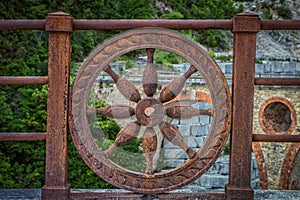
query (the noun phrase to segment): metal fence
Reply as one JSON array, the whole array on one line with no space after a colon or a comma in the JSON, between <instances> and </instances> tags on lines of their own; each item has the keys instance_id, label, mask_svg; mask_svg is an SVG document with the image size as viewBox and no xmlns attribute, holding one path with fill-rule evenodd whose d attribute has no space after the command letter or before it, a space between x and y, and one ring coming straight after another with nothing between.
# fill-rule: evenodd
<instances>
[{"instance_id":1,"label":"metal fence","mask_svg":"<svg viewBox=\"0 0 300 200\"><path fill-rule=\"evenodd\" d=\"M300 78L255 78L256 34L262 30L300 30L300 20L262 20L256 15L248 13L241 13L236 15L230 20L75 20L70 15L60 12L49 14L45 20L0 20L0 30L44 30L49 33L48 76L38 77L27 76L23 77L17 76L0 76L0 84L48 84L47 133L0 133L0 141L46 141L46 178L42 193L42 199L92 198L137 198L143 196L138 194L122 192L97 194L88 192L82 193L71 193L67 178L67 143L69 98L70 56L72 31L81 30L124 30L145 27L159 27L176 30L191 29L223 29L231 31L234 35L233 60L232 91L231 100L232 104L230 169L229 182L226 186L225 193L211 193L175 194L169 193L157 195L161 198L197 198L220 199L254 199L254 192L250 185L251 177L251 160L252 142L300 142L300 135L278 135L252 134L253 114L254 85L300 85Z\"/></svg>"}]
</instances>

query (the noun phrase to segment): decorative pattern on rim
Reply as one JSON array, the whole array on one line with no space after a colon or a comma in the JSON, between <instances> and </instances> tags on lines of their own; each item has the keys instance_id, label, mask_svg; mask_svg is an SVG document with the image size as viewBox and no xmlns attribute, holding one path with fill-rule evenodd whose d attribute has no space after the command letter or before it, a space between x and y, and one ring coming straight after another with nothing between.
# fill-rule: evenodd
<instances>
[{"instance_id":1,"label":"decorative pattern on rim","mask_svg":"<svg viewBox=\"0 0 300 200\"><path fill-rule=\"evenodd\" d=\"M70 112L70 125L72 137L77 148L82 157L89 167L99 176L108 182L118 187L140 193L160 193L179 188L193 181L204 173L213 164L220 154L226 143L230 129L231 111L231 101L230 92L225 77L214 60L198 45L179 34L169 30L156 28L143 28L129 31L116 36L100 45L92 52L83 64L76 77L73 85ZM114 79L117 84L118 88L125 98L131 101L138 103L136 110L129 108L130 113L136 113L137 118L137 122L129 124L127 127L131 131L142 125L147 126L145 133L152 138L144 143L150 145L155 139L152 126L159 125L166 139L170 136L181 133L176 128L167 124L161 116L164 112L158 114L158 121L149 122L147 117L155 115L156 105L161 108L163 102L169 101L175 98L182 88L181 86L189 76L197 70L204 78L211 94L212 102L212 122L208 135L203 144L196 152L185 149L190 159L182 165L174 169L156 173L152 173L150 168L143 173L128 170L117 165L109 159L106 152L99 149L93 138L88 125L87 112L88 112L87 103L90 90L100 72L105 71ZM155 84L150 84L157 81L155 77L150 78L146 75L143 76L143 86L147 97L142 99L130 83L117 75L110 69L109 64L116 58L124 54L137 49L159 49L173 52L186 59L191 65L190 69L183 76L173 80L169 85L165 86L158 99L153 98L153 90L157 90ZM193 115L198 112L191 111L187 113L180 108L175 108L166 114L176 117L181 114L188 115ZM155 72L148 61L145 71L149 74ZM145 153L152 149L146 145L143 145ZM184 140L179 139L181 143L185 144ZM107 116L110 116L106 108ZM122 110L124 106L117 109ZM121 112L120 116L124 116ZM139 120L140 115L142 119Z\"/></svg>"}]
</instances>

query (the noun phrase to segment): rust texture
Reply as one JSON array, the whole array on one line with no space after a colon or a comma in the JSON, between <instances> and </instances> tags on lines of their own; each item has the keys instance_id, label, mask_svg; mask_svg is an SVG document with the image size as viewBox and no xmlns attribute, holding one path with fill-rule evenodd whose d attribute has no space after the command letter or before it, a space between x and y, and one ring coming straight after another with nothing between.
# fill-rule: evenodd
<instances>
[{"instance_id":1,"label":"rust texture","mask_svg":"<svg viewBox=\"0 0 300 200\"><path fill-rule=\"evenodd\" d=\"M292 85L290 86L295 85L300 85L300 78L255 78L255 85Z\"/></svg>"},{"instance_id":2,"label":"rust texture","mask_svg":"<svg viewBox=\"0 0 300 200\"><path fill-rule=\"evenodd\" d=\"M159 199L163 200L178 199L196 199L215 200L223 200L227 199L225 193L201 193L189 193L181 192L171 193L167 193L148 195L126 192L99 192L79 191L73 190L70 195L70 199L72 200L76 200L97 199L114 199L123 200L144 199Z\"/></svg>"},{"instance_id":3,"label":"rust texture","mask_svg":"<svg viewBox=\"0 0 300 200\"><path fill-rule=\"evenodd\" d=\"M279 189L282 190L286 190L291 189L293 188L289 188L290 179L290 175L293 165L294 162L298 152L300 151L300 143L293 143L289 148L283 163L281 169L280 178Z\"/></svg>"},{"instance_id":4,"label":"rust texture","mask_svg":"<svg viewBox=\"0 0 300 200\"><path fill-rule=\"evenodd\" d=\"M260 125L265 134L289 134L293 132L295 128L297 119L296 118L296 111L293 106L287 99L280 97L274 96L265 101L261 106L258 114L259 120Z\"/></svg>"},{"instance_id":5,"label":"rust texture","mask_svg":"<svg viewBox=\"0 0 300 200\"><path fill-rule=\"evenodd\" d=\"M268 189L268 178L267 169L265 165L265 161L263 152L261 146L259 142L252 142L252 148L255 155L256 160L258 167L259 176L260 184L260 189Z\"/></svg>"},{"instance_id":6,"label":"rust texture","mask_svg":"<svg viewBox=\"0 0 300 200\"><path fill-rule=\"evenodd\" d=\"M283 134L252 134L253 85L300 85L300 78L254 78L254 69L256 34L261 30L300 30L300 20L260 20L256 15L245 13L238 14L231 20L74 20L70 15L60 12L48 14L47 20L0 20L0 30L46 30L49 34L49 49L48 76L40 77L30 77L0 76L0 84L48 84L47 133L0 133L0 141L35 141L46 140L46 178L42 193L42 199L68 199L70 194L71 199L102 198L112 199L153 198L167 199L174 198L239 199L253 199L253 191L250 186L251 144L257 157L263 160L260 147L258 142L293 142L286 156L282 169L290 168L296 154L299 150L300 135ZM222 73L211 58L199 47L177 34L160 28L166 28L179 30L186 29L198 29L217 28L231 30L234 34L234 53L232 98ZM138 193L70 193L70 188L67 182L67 139L68 117L73 139L82 157L92 170L105 180L121 188L131 190ZM95 51L95 57L88 58L76 77L70 107L68 93L69 83L70 51L70 41L72 30L124 30L144 27L161 27L154 29L143 29L125 33L110 40ZM229 182L226 186L226 193L194 193L190 194L180 193L160 193L175 189L191 182L203 174L217 158L225 144L231 129L231 149ZM88 108L86 104L88 93L97 76L102 71L106 71L116 82L121 93L125 98L137 104L136 109L126 105L112 105L105 108ZM183 76L179 77L165 87L158 98L154 98L158 82L153 57L156 48L173 52L185 58L191 63L191 67ZM148 60L143 76L143 89L147 97L143 99L135 86L126 79L118 75L109 67L109 63L119 56L136 49L146 49ZM213 120L209 134L204 145L197 151L189 149L180 132L172 125L164 121L163 116L167 116L176 119L190 118L198 114L212 115ZM119 132L114 144L104 151L100 153L92 137L88 126L87 115L100 114L115 119L122 119L137 116L137 121L128 124ZM142 145L147 165L145 173L135 173L112 164L109 157L117 147L125 144L137 135L142 125L146 127L142 141ZM152 166L153 155L157 147L157 141L155 125L159 127L165 138L182 148L190 158L183 166L179 166L176 170L157 173L153 171ZM213 109L203 110L197 110L189 106L177 106L179 100L187 100L191 94L182 97L180 93L185 82L195 71L199 71L204 77L212 97L197 91L196 97L213 105ZM280 187L287 190L289 171L281 171ZM263 166L259 166L262 178L261 189L267 188L267 174ZM166 104L170 105L167 109L163 109ZM146 193L152 195L137 194Z\"/></svg>"},{"instance_id":7,"label":"rust texture","mask_svg":"<svg viewBox=\"0 0 300 200\"><path fill-rule=\"evenodd\" d=\"M47 84L48 82L48 77L46 76L13 76L0 76L0 84Z\"/></svg>"},{"instance_id":8,"label":"rust texture","mask_svg":"<svg viewBox=\"0 0 300 200\"><path fill-rule=\"evenodd\" d=\"M72 100L70 118L71 132L75 145L85 161L93 171L105 180L118 187L130 190L138 193L155 194L164 192L178 188L194 180L203 174L217 158L225 145L230 130L231 108L230 92L225 78L216 63L196 44L181 35L165 29L151 28L145 28L126 32L107 41L96 49L81 67L75 79L72 90ZM118 89L125 99L129 100L136 104L135 112L136 120L124 126L118 134L113 144L106 150L100 151L93 138L88 125L87 113L94 109L87 106L87 99L92 85L101 71L107 72L116 83ZM175 101L167 115L172 118L178 118L181 114L185 119L200 114L213 114L212 127L205 143L197 152L193 150L188 146L179 130L171 124L163 120L166 112L163 104L176 99L183 88L186 81L196 70L204 76L212 97L213 110L203 110L197 111L188 107L179 108ZM146 49L148 59L143 78L143 87L146 97L142 97L137 89L131 82L114 72L108 65L115 59L126 53L138 49ZM174 79L171 83L166 85L159 94L155 95L158 81L153 58L155 48L173 52L183 57L192 64L185 74ZM110 160L110 156L118 147L127 143L135 137L142 126L146 127L142 137L142 145L146 162L146 169L144 173L136 172L119 167ZM152 167L153 156L157 147L157 128L161 131L164 137L172 143L182 148L190 159L184 164L174 169L156 172ZM104 109L110 110L112 105Z\"/></svg>"},{"instance_id":9,"label":"rust texture","mask_svg":"<svg viewBox=\"0 0 300 200\"><path fill-rule=\"evenodd\" d=\"M42 141L46 139L46 133L28 133L16 132L4 132L0 133L0 141Z\"/></svg>"},{"instance_id":10,"label":"rust texture","mask_svg":"<svg viewBox=\"0 0 300 200\"><path fill-rule=\"evenodd\" d=\"M258 142L300 142L300 135L291 135L279 134L275 135L261 134L254 134L252 135L253 141Z\"/></svg>"},{"instance_id":11,"label":"rust texture","mask_svg":"<svg viewBox=\"0 0 300 200\"><path fill-rule=\"evenodd\" d=\"M176 30L193 29L219 29L232 30L233 24L232 20L74 20L73 27L74 30L126 30L135 28L148 27L158 27L172 29ZM0 20L0 30L45 30L45 20ZM261 30L300 30L300 20L261 20Z\"/></svg>"},{"instance_id":12,"label":"rust texture","mask_svg":"<svg viewBox=\"0 0 300 200\"><path fill-rule=\"evenodd\" d=\"M254 193L251 187L251 163L252 141L253 108L254 92L254 77L256 45L256 35L260 30L260 20L258 16L250 13L242 13L235 16L233 19L234 46L233 53L234 57L233 62L233 73L232 77L233 83L232 99L233 105L231 138L230 159L230 169L229 182L226 186L227 199L254 199Z\"/></svg>"},{"instance_id":13,"label":"rust texture","mask_svg":"<svg viewBox=\"0 0 300 200\"><path fill-rule=\"evenodd\" d=\"M42 190L42 199L67 199L69 192L69 186L67 182L67 139L68 125L68 102L70 67L70 49L72 18L70 15L59 12L55 13L49 14L46 20L46 29L49 33L48 70L48 75L49 79L48 84L47 120L46 154L46 175L45 184Z\"/></svg>"}]
</instances>

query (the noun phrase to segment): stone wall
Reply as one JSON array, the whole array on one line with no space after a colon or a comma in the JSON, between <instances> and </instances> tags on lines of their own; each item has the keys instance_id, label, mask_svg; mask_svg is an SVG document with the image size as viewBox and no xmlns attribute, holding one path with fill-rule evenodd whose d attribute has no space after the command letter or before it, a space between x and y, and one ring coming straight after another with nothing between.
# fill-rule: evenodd
<instances>
[{"instance_id":1,"label":"stone wall","mask_svg":"<svg viewBox=\"0 0 300 200\"><path fill-rule=\"evenodd\" d=\"M266 189L287 189L292 187L289 180L294 180L293 184L293 188L299 188L299 183L295 180L299 180L299 174L295 169L290 178L290 172L295 164L293 164L294 160L299 149L299 144L292 145L287 143L261 143L252 146L258 163L253 162L253 187L257 189L259 182L257 179L258 169L260 178L260 187ZM295 124L292 131L288 134L300 134L300 128L299 119L300 111L300 88L292 86L288 87L276 86L255 86L255 92L253 118L253 133L258 134L265 134L260 125L259 112L263 104L269 99L273 97L282 98L289 102L295 110ZM209 129L211 120L210 116L195 117L189 120L172 120L171 123L175 125L183 135L188 145L196 150L201 146ZM256 77L284 77L291 78L300 77L300 63L296 62L286 62L264 61L255 65L255 72ZM228 160L224 161L225 157L221 157L208 171L206 174L192 185L194 186L210 188L224 188L228 175L224 173L228 165ZM164 140L162 144L165 158L171 168L179 165L185 162L187 156L184 151ZM114 84L110 84L110 86L100 90L101 91L107 90L106 94L99 95L99 98L103 99L110 104L118 103L122 103L121 95L116 88ZM228 81L229 86L231 86L232 67L232 63L218 63ZM209 92L204 83L200 85L190 83L185 86L184 92L193 91ZM199 108L208 108L211 104L203 103L193 104ZM183 64L181 73L185 72L187 64ZM135 80L141 92L142 90L140 82ZM180 70L180 66L175 66ZM200 83L204 80L200 78ZM208 182L212 183L209 187ZM298 161L300 154L298 153Z\"/></svg>"}]
</instances>

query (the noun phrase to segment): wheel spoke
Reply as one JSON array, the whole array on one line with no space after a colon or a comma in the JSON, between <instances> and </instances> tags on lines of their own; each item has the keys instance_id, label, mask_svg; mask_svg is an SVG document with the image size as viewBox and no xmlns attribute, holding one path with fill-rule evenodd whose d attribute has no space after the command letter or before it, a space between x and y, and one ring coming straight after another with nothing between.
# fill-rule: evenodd
<instances>
[{"instance_id":1,"label":"wheel spoke","mask_svg":"<svg viewBox=\"0 0 300 200\"><path fill-rule=\"evenodd\" d=\"M131 122L121 129L117 135L117 136L113 144L106 150L103 152L108 156L109 156L115 151L117 147L124 145L131 141L137 134L140 128L140 126L139 124L135 122Z\"/></svg>"},{"instance_id":2,"label":"wheel spoke","mask_svg":"<svg viewBox=\"0 0 300 200\"><path fill-rule=\"evenodd\" d=\"M119 104L114 105L108 106L104 108L88 109L87 112L89 114L95 114L104 115L110 118L115 119L125 119L130 117L134 115L135 115L135 109L127 105Z\"/></svg>"},{"instance_id":3,"label":"wheel spoke","mask_svg":"<svg viewBox=\"0 0 300 200\"><path fill-rule=\"evenodd\" d=\"M171 124L167 122L163 121L159 126L162 133L167 140L173 144L178 146L182 148L188 155L191 160L196 154L196 152L192 150L192 149L188 147L183 137L179 131L178 129L177 129Z\"/></svg>"},{"instance_id":4,"label":"wheel spoke","mask_svg":"<svg viewBox=\"0 0 300 200\"><path fill-rule=\"evenodd\" d=\"M147 63L145 69L143 73L143 87L145 94L149 97L153 97L157 89L158 83L157 70L156 72L155 66L153 62L153 59L154 49L147 49Z\"/></svg>"},{"instance_id":5,"label":"wheel spoke","mask_svg":"<svg viewBox=\"0 0 300 200\"><path fill-rule=\"evenodd\" d=\"M127 99L136 103L141 100L141 97L138 90L135 86L135 85L131 83L131 82L115 73L111 68L109 65L105 70L112 78L117 85L117 87L123 96Z\"/></svg>"},{"instance_id":6,"label":"wheel spoke","mask_svg":"<svg viewBox=\"0 0 300 200\"><path fill-rule=\"evenodd\" d=\"M198 115L210 115L212 114L212 110L211 108L207 109L198 109L192 106L176 105L171 107L170 107L166 109L166 113L168 117L170 117L174 119L188 119Z\"/></svg>"},{"instance_id":7,"label":"wheel spoke","mask_svg":"<svg viewBox=\"0 0 300 200\"><path fill-rule=\"evenodd\" d=\"M155 130L151 127L147 127L144 133L142 140L142 146L146 160L146 168L145 173L148 174L152 174L153 172L153 158L157 148L157 136Z\"/></svg>"},{"instance_id":8,"label":"wheel spoke","mask_svg":"<svg viewBox=\"0 0 300 200\"><path fill-rule=\"evenodd\" d=\"M186 73L181 76L176 78L171 82L166 85L162 90L160 96L160 100L162 103L167 102L175 98L180 92L184 86L184 84L189 77L198 70L192 65L191 65L187 71Z\"/></svg>"}]
</instances>

